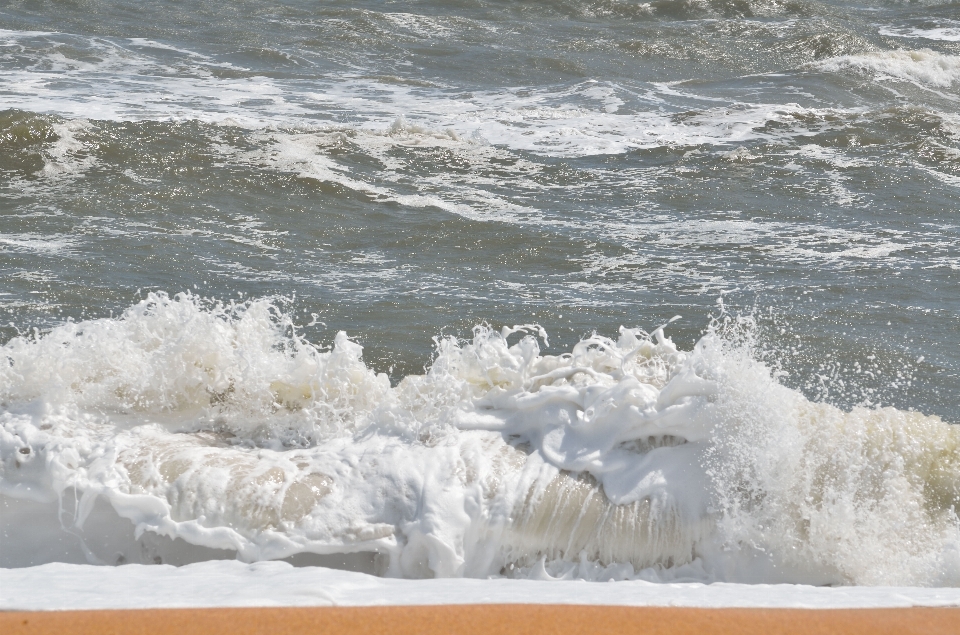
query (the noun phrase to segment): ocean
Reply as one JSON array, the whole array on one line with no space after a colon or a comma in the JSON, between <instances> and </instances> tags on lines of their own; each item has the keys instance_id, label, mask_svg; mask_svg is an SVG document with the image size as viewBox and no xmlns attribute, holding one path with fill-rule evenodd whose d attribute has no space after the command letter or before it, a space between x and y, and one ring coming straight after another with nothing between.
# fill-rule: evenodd
<instances>
[{"instance_id":1,"label":"ocean","mask_svg":"<svg viewBox=\"0 0 960 635\"><path fill-rule=\"evenodd\" d=\"M771 0L316 1L0 0L0 567L278 561L397 578L509 578L960 587L960 120L960 5L954 2Z\"/></svg>"}]
</instances>

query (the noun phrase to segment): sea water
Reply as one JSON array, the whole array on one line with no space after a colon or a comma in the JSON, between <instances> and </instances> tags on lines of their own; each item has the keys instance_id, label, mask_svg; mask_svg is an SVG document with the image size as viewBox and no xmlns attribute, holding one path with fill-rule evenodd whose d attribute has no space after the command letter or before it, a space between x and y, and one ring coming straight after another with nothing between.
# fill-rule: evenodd
<instances>
[{"instance_id":1,"label":"sea water","mask_svg":"<svg viewBox=\"0 0 960 635\"><path fill-rule=\"evenodd\" d=\"M474 577L960 587L960 103L960 8L950 3L755 1L358 2L198 2L5 3L0 15L0 567L56 563L184 565L222 559L275 560L404 578Z\"/></svg>"}]
</instances>

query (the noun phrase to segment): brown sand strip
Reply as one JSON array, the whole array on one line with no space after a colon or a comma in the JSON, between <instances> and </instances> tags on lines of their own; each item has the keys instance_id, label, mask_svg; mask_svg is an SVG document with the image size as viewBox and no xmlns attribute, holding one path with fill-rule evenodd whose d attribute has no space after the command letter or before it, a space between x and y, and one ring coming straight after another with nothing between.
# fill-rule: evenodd
<instances>
[{"instance_id":1,"label":"brown sand strip","mask_svg":"<svg viewBox=\"0 0 960 635\"><path fill-rule=\"evenodd\" d=\"M708 609L549 605L447 605L402 607L186 609L28 612L0 612L0 633L6 635L234 635L366 634L427 635L455 633L459 635L530 634L570 635L604 633L658 635L755 635L886 634L960 635L960 609L940 608L821 610L781 609Z\"/></svg>"}]
</instances>

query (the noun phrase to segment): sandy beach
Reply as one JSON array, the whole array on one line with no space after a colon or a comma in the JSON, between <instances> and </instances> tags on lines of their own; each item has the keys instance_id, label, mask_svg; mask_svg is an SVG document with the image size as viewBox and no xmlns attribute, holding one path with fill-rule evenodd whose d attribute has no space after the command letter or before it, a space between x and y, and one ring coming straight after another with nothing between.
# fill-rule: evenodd
<instances>
[{"instance_id":1,"label":"sandy beach","mask_svg":"<svg viewBox=\"0 0 960 635\"><path fill-rule=\"evenodd\" d=\"M937 608L826 610L774 609L691 609L687 608L529 605L404 606L400 607L201 609L21 612L0 612L0 630L8 635L91 634L135 633L145 635L215 635L223 632L238 635L269 633L288 635L333 632L345 635L380 633L430 635L444 633L475 635L491 633L537 633L572 634L605 632L673 635L692 634L778 635L844 633L948 635L960 633L960 608Z\"/></svg>"}]
</instances>

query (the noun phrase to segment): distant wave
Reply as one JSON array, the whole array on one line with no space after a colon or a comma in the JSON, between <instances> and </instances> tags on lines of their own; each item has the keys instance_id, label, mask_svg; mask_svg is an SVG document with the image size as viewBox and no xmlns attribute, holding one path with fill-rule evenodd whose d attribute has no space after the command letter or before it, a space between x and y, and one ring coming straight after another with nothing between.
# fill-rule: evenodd
<instances>
[{"instance_id":1,"label":"distant wave","mask_svg":"<svg viewBox=\"0 0 960 635\"><path fill-rule=\"evenodd\" d=\"M849 55L823 60L812 65L820 70L835 71L846 68L852 68L875 73L878 79L894 79L911 82L923 86L942 88L948 88L960 80L960 56L944 54L927 49L911 50L880 51L856 55Z\"/></svg>"}]
</instances>

